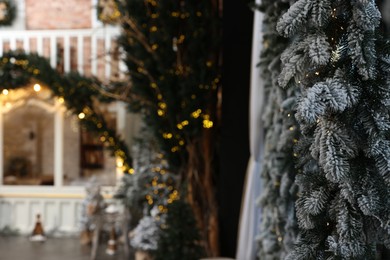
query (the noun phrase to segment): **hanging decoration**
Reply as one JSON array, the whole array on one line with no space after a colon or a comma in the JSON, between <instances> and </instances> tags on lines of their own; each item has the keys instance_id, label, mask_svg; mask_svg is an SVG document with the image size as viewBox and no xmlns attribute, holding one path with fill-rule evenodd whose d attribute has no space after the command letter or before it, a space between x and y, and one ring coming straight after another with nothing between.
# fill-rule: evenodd
<instances>
[{"instance_id":1,"label":"hanging decoration","mask_svg":"<svg viewBox=\"0 0 390 260\"><path fill-rule=\"evenodd\" d=\"M3 26L12 25L13 22L16 16L16 8L14 2L11 0L0 0L0 26Z\"/></svg>"},{"instance_id":2,"label":"hanging decoration","mask_svg":"<svg viewBox=\"0 0 390 260\"><path fill-rule=\"evenodd\" d=\"M114 24L118 23L120 16L121 15L119 9L118 11L118 6L115 1L116 0L99 0L97 8L97 13L98 19L104 23L105 24Z\"/></svg>"},{"instance_id":3,"label":"hanging decoration","mask_svg":"<svg viewBox=\"0 0 390 260\"><path fill-rule=\"evenodd\" d=\"M0 82L4 83L0 87L0 92L4 94L13 89L22 88L29 84L41 83L46 85L54 93L52 94L62 100L69 111L70 111L80 119L80 124L90 131L99 134L107 147L115 156L123 161L121 165L121 170L125 173L134 173L132 166L132 161L125 143L107 123L103 114L99 111L98 106L101 102L111 102L115 100L101 96L96 86L102 84L95 79L84 77L74 72L68 74L62 75L54 70L46 59L36 54L26 54L22 52L9 52L0 57Z\"/></svg>"}]
</instances>

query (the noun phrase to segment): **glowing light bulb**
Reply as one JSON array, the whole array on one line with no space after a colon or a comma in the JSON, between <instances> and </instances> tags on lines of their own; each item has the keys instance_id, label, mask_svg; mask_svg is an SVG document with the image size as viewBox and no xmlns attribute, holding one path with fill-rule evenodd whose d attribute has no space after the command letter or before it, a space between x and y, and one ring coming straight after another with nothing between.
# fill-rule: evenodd
<instances>
[{"instance_id":1,"label":"glowing light bulb","mask_svg":"<svg viewBox=\"0 0 390 260\"><path fill-rule=\"evenodd\" d=\"M7 95L9 94L9 91L7 89L3 89L2 94Z\"/></svg>"},{"instance_id":2,"label":"glowing light bulb","mask_svg":"<svg viewBox=\"0 0 390 260\"><path fill-rule=\"evenodd\" d=\"M39 84L35 84L33 87L33 88L35 92L39 92L41 90L41 86Z\"/></svg>"},{"instance_id":3,"label":"glowing light bulb","mask_svg":"<svg viewBox=\"0 0 390 260\"><path fill-rule=\"evenodd\" d=\"M119 168L123 167L123 161L119 159L118 159L116 163L116 166Z\"/></svg>"},{"instance_id":4,"label":"glowing light bulb","mask_svg":"<svg viewBox=\"0 0 390 260\"><path fill-rule=\"evenodd\" d=\"M84 115L86 114L82 112L78 114L78 118L80 119L84 119L86 115Z\"/></svg>"}]
</instances>

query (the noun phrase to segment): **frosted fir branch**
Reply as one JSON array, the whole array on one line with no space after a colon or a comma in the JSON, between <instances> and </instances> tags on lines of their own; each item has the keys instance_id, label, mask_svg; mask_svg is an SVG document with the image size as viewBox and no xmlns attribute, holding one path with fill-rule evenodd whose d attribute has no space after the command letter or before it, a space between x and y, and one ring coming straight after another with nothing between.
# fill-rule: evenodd
<instances>
[{"instance_id":1,"label":"frosted fir branch","mask_svg":"<svg viewBox=\"0 0 390 260\"><path fill-rule=\"evenodd\" d=\"M373 36L371 32L365 35L365 40L363 43L363 54L367 64L361 67L358 66L359 70L363 70L368 72L368 75L369 79L374 79L377 77L378 71L378 60L376 46L376 40Z\"/></svg>"},{"instance_id":2,"label":"frosted fir branch","mask_svg":"<svg viewBox=\"0 0 390 260\"><path fill-rule=\"evenodd\" d=\"M365 248L363 244L361 243L357 243L354 241L349 241L345 240L341 241L338 241L335 236L329 236L327 240L327 244L329 245L329 251L334 252L332 253L336 256L330 259L363 259L358 257L365 254Z\"/></svg>"},{"instance_id":3,"label":"frosted fir branch","mask_svg":"<svg viewBox=\"0 0 390 260\"><path fill-rule=\"evenodd\" d=\"M326 178L330 181L334 183L344 182L350 176L350 166L349 159L350 159L356 156L358 149L355 143L348 133L345 128L344 128L336 122L322 120L317 126L318 128L315 132L315 139L319 141L320 148L315 148L319 153L317 156L320 167L324 170ZM318 141L314 144L318 145ZM313 150L314 143L311 149Z\"/></svg>"},{"instance_id":4,"label":"frosted fir branch","mask_svg":"<svg viewBox=\"0 0 390 260\"><path fill-rule=\"evenodd\" d=\"M337 223L336 225L337 233L337 237L333 236L328 237L329 248L337 255L344 259L348 259L358 257L363 255L367 255L365 244L365 240L363 226L363 220L357 212L353 209L344 201L339 201L338 213L336 219Z\"/></svg>"},{"instance_id":5,"label":"frosted fir branch","mask_svg":"<svg viewBox=\"0 0 390 260\"><path fill-rule=\"evenodd\" d=\"M315 228L315 222L312 215L308 213L305 207L306 200L306 196L301 196L303 197L298 198L296 202L296 211L298 223L298 225L301 229L308 230Z\"/></svg>"},{"instance_id":6,"label":"frosted fir branch","mask_svg":"<svg viewBox=\"0 0 390 260\"><path fill-rule=\"evenodd\" d=\"M334 146L330 146L332 142L328 141L328 147L323 146L323 151L320 155L324 155L322 166L326 175L325 175L328 180L334 183L337 183L345 181L350 177L350 166L349 162Z\"/></svg>"},{"instance_id":7,"label":"frosted fir branch","mask_svg":"<svg viewBox=\"0 0 390 260\"><path fill-rule=\"evenodd\" d=\"M354 25L351 25L348 30L348 37L347 39L348 43L349 51L348 53L352 60L353 65L358 68L358 73L362 76L362 80L375 79L377 70L376 68L377 54L376 56L375 43L373 37L368 37L371 35L366 35L362 30L358 28Z\"/></svg>"},{"instance_id":8,"label":"frosted fir branch","mask_svg":"<svg viewBox=\"0 0 390 260\"><path fill-rule=\"evenodd\" d=\"M308 231L305 231L300 234L297 240L295 249L288 254L285 260L309 259L323 260L327 260L328 259L318 248L320 245L322 238L323 237L319 237L316 233Z\"/></svg>"},{"instance_id":9,"label":"frosted fir branch","mask_svg":"<svg viewBox=\"0 0 390 260\"><path fill-rule=\"evenodd\" d=\"M390 116L386 110L382 110L380 111L376 111L372 116L378 130L382 132L384 132L390 130Z\"/></svg>"},{"instance_id":10,"label":"frosted fir branch","mask_svg":"<svg viewBox=\"0 0 390 260\"><path fill-rule=\"evenodd\" d=\"M286 87L289 83L296 75L301 69L302 68L305 61L305 55L303 54L298 54L291 57L291 58L284 66L279 76L278 80L279 86L284 87Z\"/></svg>"},{"instance_id":11,"label":"frosted fir branch","mask_svg":"<svg viewBox=\"0 0 390 260\"><path fill-rule=\"evenodd\" d=\"M293 4L290 8L282 17L278 22L276 28L278 32L282 35L286 37L290 37L295 34L298 30L302 29L302 27L307 21L309 12L312 6L312 0L299 0Z\"/></svg>"},{"instance_id":12,"label":"frosted fir branch","mask_svg":"<svg viewBox=\"0 0 390 260\"><path fill-rule=\"evenodd\" d=\"M285 259L286 260L309 259L320 259L318 258L317 258L316 249L308 245L304 245L300 244L302 245L297 246L294 251L290 252Z\"/></svg>"},{"instance_id":13,"label":"frosted fir branch","mask_svg":"<svg viewBox=\"0 0 390 260\"><path fill-rule=\"evenodd\" d=\"M309 57L311 63L316 66L326 65L329 61L331 57L331 47L327 40L326 34L322 33L317 33L319 34L312 34L308 36L305 40L307 44L308 57Z\"/></svg>"},{"instance_id":14,"label":"frosted fir branch","mask_svg":"<svg viewBox=\"0 0 390 260\"><path fill-rule=\"evenodd\" d=\"M326 205L328 201L329 195L325 189L326 188L320 187L319 189L311 191L309 195L304 198L304 200L303 207L307 214L313 215L317 215L324 211L327 205Z\"/></svg>"},{"instance_id":15,"label":"frosted fir branch","mask_svg":"<svg viewBox=\"0 0 390 260\"><path fill-rule=\"evenodd\" d=\"M302 137L301 135L299 142L295 144L294 148L294 152L299 155L296 161L296 166L298 169L302 169L306 170L303 172L309 172L309 173L313 172L317 173L318 171L318 165L314 158L310 153L310 149L314 139L313 137L308 137L303 135ZM312 176L309 174L310 175L306 174L302 175L297 175L295 181L299 186L305 185L305 187L308 187L304 184L315 182L318 178L318 180L325 181L325 179L321 179L320 176L318 176L312 175L316 177L315 178L307 180L306 182L301 182L299 181L302 176ZM316 165L311 165L311 164L315 164Z\"/></svg>"},{"instance_id":16,"label":"frosted fir branch","mask_svg":"<svg viewBox=\"0 0 390 260\"><path fill-rule=\"evenodd\" d=\"M321 93L322 95L322 90L327 88L327 85L322 82L318 83L311 88L307 91L306 96L299 101L297 111L297 116L302 119L303 119L305 123L310 124L316 122L319 116L324 115L326 110L326 103L322 100Z\"/></svg>"},{"instance_id":17,"label":"frosted fir branch","mask_svg":"<svg viewBox=\"0 0 390 260\"><path fill-rule=\"evenodd\" d=\"M280 57L283 66L281 71L277 78L278 85L282 87L282 88L286 88L289 84L294 77L296 82L298 82L300 78L303 78L303 69L306 67L304 66L307 62L307 56L306 52L307 46L306 41L296 39L296 41L288 46L282 53Z\"/></svg>"},{"instance_id":18,"label":"frosted fir branch","mask_svg":"<svg viewBox=\"0 0 390 260\"><path fill-rule=\"evenodd\" d=\"M353 18L355 22L358 27L365 31L373 31L379 26L381 17L381 14L375 3L375 1L371 0L360 0L354 5L353 12Z\"/></svg>"},{"instance_id":19,"label":"frosted fir branch","mask_svg":"<svg viewBox=\"0 0 390 260\"><path fill-rule=\"evenodd\" d=\"M390 71L390 55L388 54L386 55L382 55L384 56L379 57L380 65L381 70L384 71Z\"/></svg>"},{"instance_id":20,"label":"frosted fir branch","mask_svg":"<svg viewBox=\"0 0 390 260\"><path fill-rule=\"evenodd\" d=\"M360 216L355 210L350 207L346 201L341 200L339 203L338 213L336 217L337 224L336 225L338 235L340 236L339 239L347 239L347 240L360 238L364 235L363 228L363 220Z\"/></svg>"},{"instance_id":21,"label":"frosted fir branch","mask_svg":"<svg viewBox=\"0 0 390 260\"><path fill-rule=\"evenodd\" d=\"M390 115L388 114L388 110L383 107L379 107L381 108L375 110L373 109L367 109L363 110L364 109L360 108L362 111L361 112L360 121L366 132L368 134L371 136L386 132L390 129ZM387 93L384 93L381 102L384 105L383 103L387 102L388 97L386 97Z\"/></svg>"},{"instance_id":22,"label":"frosted fir branch","mask_svg":"<svg viewBox=\"0 0 390 260\"><path fill-rule=\"evenodd\" d=\"M390 185L390 141L379 138L381 137L377 138L373 137L369 143L369 145L368 156L374 159L375 161L376 167L379 173L383 178L385 182L389 187Z\"/></svg>"},{"instance_id":23,"label":"frosted fir branch","mask_svg":"<svg viewBox=\"0 0 390 260\"><path fill-rule=\"evenodd\" d=\"M314 131L314 142L311 144L310 149L310 153L312 157L316 160L318 160L320 156L321 150L320 151L321 147L322 137L321 129L320 127L316 127Z\"/></svg>"},{"instance_id":24,"label":"frosted fir branch","mask_svg":"<svg viewBox=\"0 0 390 260\"><path fill-rule=\"evenodd\" d=\"M312 23L318 28L326 26L328 22L331 15L331 1L329 0L317 0L313 2L313 6L311 12L310 22Z\"/></svg>"},{"instance_id":25,"label":"frosted fir branch","mask_svg":"<svg viewBox=\"0 0 390 260\"><path fill-rule=\"evenodd\" d=\"M374 190L371 190L367 192L370 194L360 196L357 201L358 203L359 208L363 213L364 215L369 216L378 216L378 214L382 211L383 207L383 205L381 205L381 199L378 193Z\"/></svg>"},{"instance_id":26,"label":"frosted fir branch","mask_svg":"<svg viewBox=\"0 0 390 260\"><path fill-rule=\"evenodd\" d=\"M351 183L345 182L339 184L340 192L340 198L344 199L344 200L349 202L351 204L356 204L357 190L355 190Z\"/></svg>"},{"instance_id":27,"label":"frosted fir branch","mask_svg":"<svg viewBox=\"0 0 390 260\"><path fill-rule=\"evenodd\" d=\"M364 35L362 31L354 26L351 26L348 30L348 39L347 37L348 45L348 52L349 56L351 56L353 63L357 66L358 64L365 65L366 65L366 62L363 55L363 49L362 44L364 39ZM363 70L360 74L362 75L364 79L368 79L368 73L364 71Z\"/></svg>"},{"instance_id":28,"label":"frosted fir branch","mask_svg":"<svg viewBox=\"0 0 390 260\"><path fill-rule=\"evenodd\" d=\"M358 152L358 148L356 143L353 139L350 134L344 126L336 121L322 120L318 125L321 135L322 133L321 140L321 153L326 155L322 149L326 149L325 145L333 145L339 149L339 153L349 158L354 158ZM320 156L320 166L321 164L321 154Z\"/></svg>"},{"instance_id":29,"label":"frosted fir branch","mask_svg":"<svg viewBox=\"0 0 390 260\"><path fill-rule=\"evenodd\" d=\"M306 123L311 124L318 120L319 117L331 112L341 113L347 108L352 106L357 103L361 92L359 88L346 83L341 78L337 78L337 73L335 79L328 79L324 82L319 82L313 85L307 92L305 97L301 99L298 105L297 113Z\"/></svg>"},{"instance_id":30,"label":"frosted fir branch","mask_svg":"<svg viewBox=\"0 0 390 260\"><path fill-rule=\"evenodd\" d=\"M293 183L293 182L288 175L289 174L283 174L280 181L280 190L279 188L280 197L285 199L291 197L292 194L295 194L290 192L292 191L291 190L292 186L296 186ZM287 216L291 217L293 215L285 214L285 216Z\"/></svg>"},{"instance_id":31,"label":"frosted fir branch","mask_svg":"<svg viewBox=\"0 0 390 260\"><path fill-rule=\"evenodd\" d=\"M305 52L306 48L306 42L303 40L299 39L295 39L295 41L286 47L281 54L280 59L282 63L283 64L284 64L288 63L290 59L298 54L301 54Z\"/></svg>"}]
</instances>

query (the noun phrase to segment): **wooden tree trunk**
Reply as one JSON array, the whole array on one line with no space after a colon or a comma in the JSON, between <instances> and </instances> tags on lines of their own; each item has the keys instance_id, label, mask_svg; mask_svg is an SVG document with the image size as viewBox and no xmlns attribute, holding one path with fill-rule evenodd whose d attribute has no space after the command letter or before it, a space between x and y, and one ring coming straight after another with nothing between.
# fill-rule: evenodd
<instances>
[{"instance_id":1,"label":"wooden tree trunk","mask_svg":"<svg viewBox=\"0 0 390 260\"><path fill-rule=\"evenodd\" d=\"M213 144L211 141L211 130L205 130L201 140L197 140L187 145L188 152L189 156L188 160L188 164L185 171L188 185L187 196L188 201L192 208L203 239L205 249L208 256L219 256L219 250L218 209L215 195L215 191L213 177L214 170L213 163Z\"/></svg>"}]
</instances>

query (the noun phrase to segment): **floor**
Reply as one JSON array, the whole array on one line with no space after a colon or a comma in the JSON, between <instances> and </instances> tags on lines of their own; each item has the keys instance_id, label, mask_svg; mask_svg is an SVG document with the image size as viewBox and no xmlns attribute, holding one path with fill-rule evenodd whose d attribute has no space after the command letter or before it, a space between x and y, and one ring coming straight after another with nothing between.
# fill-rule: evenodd
<instances>
[{"instance_id":1,"label":"floor","mask_svg":"<svg viewBox=\"0 0 390 260\"><path fill-rule=\"evenodd\" d=\"M90 260L90 246L84 246L80 245L79 239L74 237L60 238L47 238L45 242L31 242L27 236L0 236L0 260ZM116 255L108 255L105 251L107 247L107 244L102 242L99 246L96 260L124 260L123 246L119 245Z\"/></svg>"}]
</instances>

